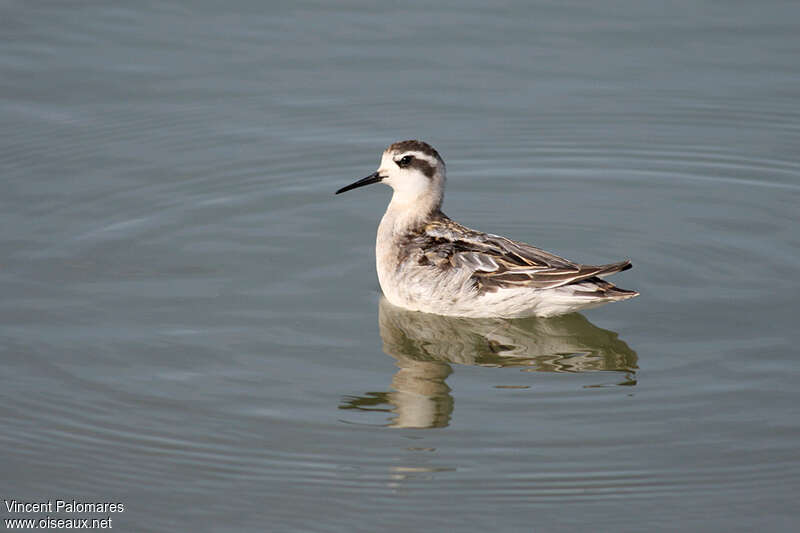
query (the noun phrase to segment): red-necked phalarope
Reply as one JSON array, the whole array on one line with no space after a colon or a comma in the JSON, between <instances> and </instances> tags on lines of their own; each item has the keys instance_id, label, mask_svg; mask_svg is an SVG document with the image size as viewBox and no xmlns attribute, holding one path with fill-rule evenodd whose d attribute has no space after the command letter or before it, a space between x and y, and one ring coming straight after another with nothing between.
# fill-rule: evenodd
<instances>
[{"instance_id":1,"label":"red-necked phalarope","mask_svg":"<svg viewBox=\"0 0 800 533\"><path fill-rule=\"evenodd\" d=\"M583 265L572 262L527 244L469 229L448 218L441 210L446 178L445 164L438 152L425 142L410 140L392 144L384 151L378 171L339 190L336 194L381 181L393 187L393 196L378 228L376 247L377 272L383 293L390 303L408 309L444 315L479 317L555 316L635 297L640 293L619 288L600 278L632 268L629 260L603 265Z\"/></svg>"}]
</instances>

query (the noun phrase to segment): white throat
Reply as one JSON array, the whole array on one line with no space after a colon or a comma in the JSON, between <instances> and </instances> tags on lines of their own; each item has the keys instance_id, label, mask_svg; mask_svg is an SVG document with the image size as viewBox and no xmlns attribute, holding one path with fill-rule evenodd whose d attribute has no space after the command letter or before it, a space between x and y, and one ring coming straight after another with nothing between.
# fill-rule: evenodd
<instances>
[{"instance_id":1,"label":"white throat","mask_svg":"<svg viewBox=\"0 0 800 533\"><path fill-rule=\"evenodd\" d=\"M427 188L421 190L407 187L395 188L383 220L390 221L393 227L393 233L401 233L420 224L441 207L443 199L443 186L435 186L440 183L443 185L444 179L437 175Z\"/></svg>"}]
</instances>

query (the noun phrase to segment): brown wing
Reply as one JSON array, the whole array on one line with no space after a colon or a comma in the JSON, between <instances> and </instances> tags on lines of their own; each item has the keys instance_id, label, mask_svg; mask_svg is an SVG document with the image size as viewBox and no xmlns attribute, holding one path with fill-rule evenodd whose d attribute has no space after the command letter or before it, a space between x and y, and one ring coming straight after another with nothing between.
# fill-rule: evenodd
<instances>
[{"instance_id":1,"label":"brown wing","mask_svg":"<svg viewBox=\"0 0 800 533\"><path fill-rule=\"evenodd\" d=\"M475 231L454 222L442 214L424 226L422 234L426 237L425 260L444 268L448 266L471 269L476 283L484 290L493 291L499 288L528 287L540 289L553 288L611 274L632 268L629 260L605 265L583 265L575 263L527 244L513 241L507 238Z\"/></svg>"}]
</instances>

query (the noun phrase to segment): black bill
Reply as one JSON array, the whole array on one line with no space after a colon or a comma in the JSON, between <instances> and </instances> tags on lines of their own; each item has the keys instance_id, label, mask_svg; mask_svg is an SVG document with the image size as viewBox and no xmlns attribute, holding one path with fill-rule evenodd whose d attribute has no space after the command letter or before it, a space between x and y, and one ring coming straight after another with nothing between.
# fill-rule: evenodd
<instances>
[{"instance_id":1,"label":"black bill","mask_svg":"<svg viewBox=\"0 0 800 533\"><path fill-rule=\"evenodd\" d=\"M377 173L379 172L376 172L351 184L341 188L337 190L335 194L339 194L353 189L379 182L384 178Z\"/></svg>"}]
</instances>

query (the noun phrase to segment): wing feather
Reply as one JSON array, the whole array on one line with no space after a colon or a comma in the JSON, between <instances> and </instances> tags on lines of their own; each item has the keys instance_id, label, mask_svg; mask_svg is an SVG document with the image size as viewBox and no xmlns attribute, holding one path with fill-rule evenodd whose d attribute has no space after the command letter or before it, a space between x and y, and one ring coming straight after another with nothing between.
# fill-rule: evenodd
<instances>
[{"instance_id":1,"label":"wing feather","mask_svg":"<svg viewBox=\"0 0 800 533\"><path fill-rule=\"evenodd\" d=\"M481 289L489 291L510 287L553 288L605 276L630 268L630 260L604 265L584 265L575 263L530 245L495 235L474 231L451 220L442 213L425 225L420 236L425 240L426 258L432 263L442 267L454 267L468 269L473 272L472 277Z\"/></svg>"}]
</instances>

